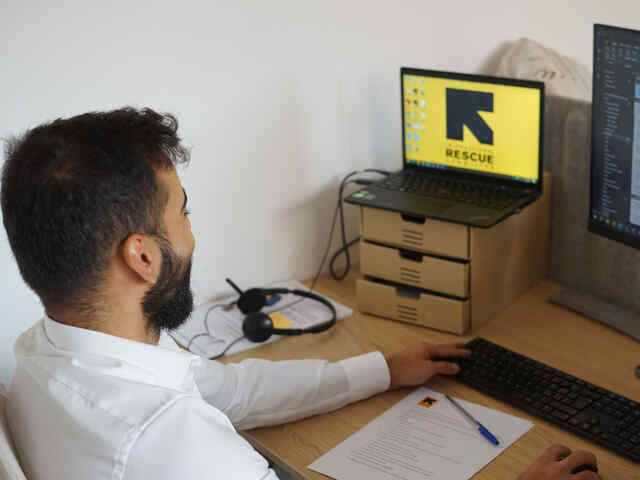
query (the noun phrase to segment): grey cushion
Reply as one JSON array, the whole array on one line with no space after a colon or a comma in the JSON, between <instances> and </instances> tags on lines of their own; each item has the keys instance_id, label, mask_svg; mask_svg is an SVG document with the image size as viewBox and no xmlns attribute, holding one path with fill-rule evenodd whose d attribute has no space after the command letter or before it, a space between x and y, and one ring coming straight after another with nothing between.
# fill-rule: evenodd
<instances>
[{"instance_id":1,"label":"grey cushion","mask_svg":"<svg viewBox=\"0 0 640 480\"><path fill-rule=\"evenodd\" d=\"M625 308L640 309L640 252L623 244L587 231L590 187L590 155L591 103L547 95L546 104L544 154L545 170L551 171L553 178L551 224L551 253L550 276L552 280L595 295Z\"/></svg>"}]
</instances>

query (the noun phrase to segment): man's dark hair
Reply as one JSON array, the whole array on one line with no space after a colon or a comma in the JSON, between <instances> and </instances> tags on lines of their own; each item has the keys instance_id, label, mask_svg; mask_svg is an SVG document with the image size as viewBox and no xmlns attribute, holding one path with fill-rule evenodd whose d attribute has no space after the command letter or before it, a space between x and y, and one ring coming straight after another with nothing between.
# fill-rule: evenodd
<instances>
[{"instance_id":1,"label":"man's dark hair","mask_svg":"<svg viewBox=\"0 0 640 480\"><path fill-rule=\"evenodd\" d=\"M1 202L4 224L12 250L24 280L39 296L45 307L60 305L87 306L95 294L114 253L125 238L134 233L164 236L163 214L169 195L157 181L156 170L165 169L189 161L189 153L181 144L177 132L178 122L171 114L160 114L150 109L125 108L108 112L92 112L38 126L26 132L22 137L9 140L6 147L6 159L2 173Z\"/></svg>"}]
</instances>

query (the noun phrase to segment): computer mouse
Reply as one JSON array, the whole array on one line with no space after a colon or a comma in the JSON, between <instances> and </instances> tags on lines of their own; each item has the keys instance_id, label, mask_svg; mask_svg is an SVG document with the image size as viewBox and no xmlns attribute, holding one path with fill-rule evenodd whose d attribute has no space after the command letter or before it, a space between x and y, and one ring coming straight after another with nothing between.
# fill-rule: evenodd
<instances>
[{"instance_id":1,"label":"computer mouse","mask_svg":"<svg viewBox=\"0 0 640 480\"><path fill-rule=\"evenodd\" d=\"M571 474L576 474L581 472L587 470L597 473L598 471L597 467L594 466L589 464L583 464L574 468L571 472Z\"/></svg>"}]
</instances>

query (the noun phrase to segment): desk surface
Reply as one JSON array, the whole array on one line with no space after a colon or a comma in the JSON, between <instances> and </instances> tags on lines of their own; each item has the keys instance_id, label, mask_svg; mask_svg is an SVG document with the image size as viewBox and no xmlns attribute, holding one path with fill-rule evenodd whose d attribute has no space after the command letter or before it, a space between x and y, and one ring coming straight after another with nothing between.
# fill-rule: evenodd
<instances>
[{"instance_id":1,"label":"desk surface","mask_svg":"<svg viewBox=\"0 0 640 480\"><path fill-rule=\"evenodd\" d=\"M483 337L554 367L635 400L640 400L640 381L634 375L635 366L640 363L640 342L546 301L549 296L563 288L546 281L536 286L487 324L465 336L458 336L358 313L355 302L355 280L360 272L354 271L342 283L325 276L319 279L315 290L355 309L354 315L338 322L337 326L324 333L288 338L225 358L225 362L251 357L273 360L320 358L334 361L375 350L387 355L402 350L404 346L420 341L439 343L468 340L476 336ZM258 450L297 478L310 479L325 479L329 478L306 468L309 464L385 411L406 395L411 389L403 389L381 394L330 413L275 427L261 428L243 432L243 436ZM474 480L514 479L552 443L562 443L573 449L586 449L595 453L599 460L600 471L604 480L640 479L640 467L636 464L539 419L449 379L437 377L426 384L429 388L528 419L536 426L475 476Z\"/></svg>"}]
</instances>

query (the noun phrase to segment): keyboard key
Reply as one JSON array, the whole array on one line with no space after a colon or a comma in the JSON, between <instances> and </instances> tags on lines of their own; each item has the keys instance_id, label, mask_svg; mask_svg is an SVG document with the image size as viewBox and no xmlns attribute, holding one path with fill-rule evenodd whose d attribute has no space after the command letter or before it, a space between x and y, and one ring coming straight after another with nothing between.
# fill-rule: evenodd
<instances>
[{"instance_id":1,"label":"keyboard key","mask_svg":"<svg viewBox=\"0 0 640 480\"><path fill-rule=\"evenodd\" d=\"M574 408L578 410L582 410L591 404L591 402L589 399L579 398L574 402L570 405Z\"/></svg>"},{"instance_id":2,"label":"keyboard key","mask_svg":"<svg viewBox=\"0 0 640 480\"><path fill-rule=\"evenodd\" d=\"M558 410L556 410L551 414L555 417L563 421L565 421L569 419L570 417L570 415Z\"/></svg>"},{"instance_id":3,"label":"keyboard key","mask_svg":"<svg viewBox=\"0 0 640 480\"><path fill-rule=\"evenodd\" d=\"M590 390L586 390L582 392L585 396L593 400L599 400L601 397L601 395L594 391Z\"/></svg>"},{"instance_id":4,"label":"keyboard key","mask_svg":"<svg viewBox=\"0 0 640 480\"><path fill-rule=\"evenodd\" d=\"M572 416L573 416L577 413L579 413L575 409L568 406L562 403L555 401L550 402L550 406L557 410L559 410Z\"/></svg>"}]
</instances>

